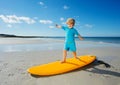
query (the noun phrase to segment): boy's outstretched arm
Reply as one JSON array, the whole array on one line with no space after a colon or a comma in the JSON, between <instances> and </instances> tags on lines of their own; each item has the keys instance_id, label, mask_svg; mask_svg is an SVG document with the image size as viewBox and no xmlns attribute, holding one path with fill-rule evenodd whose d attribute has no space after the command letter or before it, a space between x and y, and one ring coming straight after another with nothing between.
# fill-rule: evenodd
<instances>
[{"instance_id":1,"label":"boy's outstretched arm","mask_svg":"<svg viewBox=\"0 0 120 85\"><path fill-rule=\"evenodd\" d=\"M78 37L80 40L84 40L83 39L79 33Z\"/></svg>"},{"instance_id":2,"label":"boy's outstretched arm","mask_svg":"<svg viewBox=\"0 0 120 85\"><path fill-rule=\"evenodd\" d=\"M57 24L56 25L55 24L56 28L62 28L62 26Z\"/></svg>"}]
</instances>

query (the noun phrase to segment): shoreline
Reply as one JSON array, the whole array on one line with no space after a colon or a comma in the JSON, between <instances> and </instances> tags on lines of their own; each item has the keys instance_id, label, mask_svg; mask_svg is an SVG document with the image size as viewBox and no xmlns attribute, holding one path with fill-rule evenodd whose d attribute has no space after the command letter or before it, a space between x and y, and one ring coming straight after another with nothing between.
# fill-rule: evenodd
<instances>
[{"instance_id":1,"label":"shoreline","mask_svg":"<svg viewBox=\"0 0 120 85\"><path fill-rule=\"evenodd\" d=\"M58 41L54 40L56 41L36 41L37 43L32 42L31 44L29 41L29 44L27 44L28 42L27 43L23 42L19 44L15 42L14 43L10 42L6 42L6 44L0 44L0 53L5 52L22 52L27 51L25 52L36 51L49 51L54 50L52 51L57 50L63 50L64 46L64 41ZM111 43L113 44L109 43L101 43L97 42L83 41L77 41L76 44L77 50L78 52L80 48L80 50L92 48L101 48L103 47L108 48L112 48L110 47L116 48L114 49L120 48L120 45L118 44Z\"/></svg>"}]
</instances>

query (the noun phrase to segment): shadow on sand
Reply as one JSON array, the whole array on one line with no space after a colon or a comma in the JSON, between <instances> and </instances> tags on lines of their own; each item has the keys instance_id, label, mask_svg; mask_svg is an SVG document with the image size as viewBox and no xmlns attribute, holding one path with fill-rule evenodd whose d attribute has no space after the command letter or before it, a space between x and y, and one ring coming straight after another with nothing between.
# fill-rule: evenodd
<instances>
[{"instance_id":1,"label":"shadow on sand","mask_svg":"<svg viewBox=\"0 0 120 85\"><path fill-rule=\"evenodd\" d=\"M102 64L103 64L105 68L110 68L114 66L109 65L111 64L106 63L103 61L99 60L95 60L94 62L87 66L82 69L83 70L89 72L100 74L112 75L113 76L120 77L120 72L117 72L109 70L105 70L101 68L97 68L94 66L98 66ZM92 68L92 70L87 70L90 68Z\"/></svg>"},{"instance_id":2,"label":"shadow on sand","mask_svg":"<svg viewBox=\"0 0 120 85\"><path fill-rule=\"evenodd\" d=\"M114 76L119 77L120 77L120 73L118 72L116 72L114 71L101 69L99 68L94 67L97 66L101 65L101 64L105 66L105 68L111 68L111 65L101 60L97 60L97 58L95 61L90 64L79 69L68 72L67 73L80 71L83 70L89 72L100 74L105 74ZM36 78L45 77L49 77L51 76L46 76L32 75L31 73L31 76ZM92 68L92 70L87 70L91 68ZM61 74L56 74L59 75L63 75ZM57 75L52 75L55 76ZM65 74L64 72L63 74Z\"/></svg>"}]
</instances>

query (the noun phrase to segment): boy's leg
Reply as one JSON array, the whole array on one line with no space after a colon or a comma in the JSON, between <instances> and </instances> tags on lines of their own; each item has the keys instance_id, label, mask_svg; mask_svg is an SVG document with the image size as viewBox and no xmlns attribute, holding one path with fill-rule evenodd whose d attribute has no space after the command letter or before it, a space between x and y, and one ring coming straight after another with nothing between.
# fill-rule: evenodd
<instances>
[{"instance_id":1,"label":"boy's leg","mask_svg":"<svg viewBox=\"0 0 120 85\"><path fill-rule=\"evenodd\" d=\"M63 50L63 60L60 62L62 63L66 62L67 50Z\"/></svg>"},{"instance_id":2,"label":"boy's leg","mask_svg":"<svg viewBox=\"0 0 120 85\"><path fill-rule=\"evenodd\" d=\"M70 47L70 51L71 51L74 57L74 58L78 59L76 51L76 47L75 43L72 43Z\"/></svg>"},{"instance_id":3,"label":"boy's leg","mask_svg":"<svg viewBox=\"0 0 120 85\"><path fill-rule=\"evenodd\" d=\"M74 58L79 59L77 56L76 50L75 52L72 52L74 57Z\"/></svg>"}]
</instances>

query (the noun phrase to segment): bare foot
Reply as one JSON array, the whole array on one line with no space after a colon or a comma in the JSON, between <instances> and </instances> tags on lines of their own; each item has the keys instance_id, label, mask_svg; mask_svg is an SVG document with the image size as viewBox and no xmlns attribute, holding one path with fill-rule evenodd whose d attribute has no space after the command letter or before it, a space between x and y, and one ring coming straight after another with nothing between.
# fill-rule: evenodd
<instances>
[{"instance_id":1,"label":"bare foot","mask_svg":"<svg viewBox=\"0 0 120 85\"><path fill-rule=\"evenodd\" d=\"M61 63L65 63L67 61L63 60L62 59Z\"/></svg>"},{"instance_id":2,"label":"bare foot","mask_svg":"<svg viewBox=\"0 0 120 85\"><path fill-rule=\"evenodd\" d=\"M78 57L74 57L79 60L81 59Z\"/></svg>"}]
</instances>

